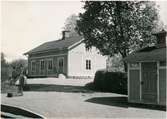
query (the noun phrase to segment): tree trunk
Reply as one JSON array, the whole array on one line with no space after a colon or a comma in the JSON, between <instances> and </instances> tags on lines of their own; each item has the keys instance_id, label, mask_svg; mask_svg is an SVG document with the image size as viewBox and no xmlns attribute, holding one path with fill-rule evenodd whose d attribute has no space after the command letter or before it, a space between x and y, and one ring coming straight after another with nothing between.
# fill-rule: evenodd
<instances>
[{"instance_id":1,"label":"tree trunk","mask_svg":"<svg viewBox=\"0 0 167 119\"><path fill-rule=\"evenodd\" d=\"M127 64L126 62L123 62L124 66L124 70L126 73L128 69Z\"/></svg>"},{"instance_id":2,"label":"tree trunk","mask_svg":"<svg viewBox=\"0 0 167 119\"><path fill-rule=\"evenodd\" d=\"M128 71L128 67L126 62L124 61L123 60L124 70L126 73ZM125 51L123 52L119 51L122 56L123 59L127 56Z\"/></svg>"}]
</instances>

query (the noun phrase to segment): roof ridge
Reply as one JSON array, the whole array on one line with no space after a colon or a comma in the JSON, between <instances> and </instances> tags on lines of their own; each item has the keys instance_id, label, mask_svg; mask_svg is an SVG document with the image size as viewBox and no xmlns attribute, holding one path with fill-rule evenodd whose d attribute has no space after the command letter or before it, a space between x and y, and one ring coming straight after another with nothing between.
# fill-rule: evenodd
<instances>
[{"instance_id":1,"label":"roof ridge","mask_svg":"<svg viewBox=\"0 0 167 119\"><path fill-rule=\"evenodd\" d=\"M65 40L61 39L57 39L59 40L54 40L46 42L44 43L56 42L61 41L65 41L66 39ZM70 38L74 37L74 36L70 36L66 38ZM76 37L81 37L82 40L82 36L75 36Z\"/></svg>"},{"instance_id":2,"label":"roof ridge","mask_svg":"<svg viewBox=\"0 0 167 119\"><path fill-rule=\"evenodd\" d=\"M56 42L63 40L61 39L57 39L59 40L54 40L45 42L45 43Z\"/></svg>"}]
</instances>

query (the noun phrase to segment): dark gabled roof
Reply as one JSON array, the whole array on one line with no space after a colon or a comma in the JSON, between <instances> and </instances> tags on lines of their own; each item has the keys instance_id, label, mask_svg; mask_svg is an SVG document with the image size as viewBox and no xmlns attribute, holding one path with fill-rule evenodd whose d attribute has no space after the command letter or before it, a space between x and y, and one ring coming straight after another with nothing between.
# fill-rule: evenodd
<instances>
[{"instance_id":1,"label":"dark gabled roof","mask_svg":"<svg viewBox=\"0 0 167 119\"><path fill-rule=\"evenodd\" d=\"M61 40L63 39L48 42L44 43L41 45L23 54L33 54L45 51L56 50L63 50L67 49L71 46L81 41L82 41L83 37L79 36L72 36L74 37L69 37L64 40Z\"/></svg>"},{"instance_id":2,"label":"dark gabled roof","mask_svg":"<svg viewBox=\"0 0 167 119\"><path fill-rule=\"evenodd\" d=\"M127 62L133 62L148 61L166 61L166 47L162 47L152 46L153 47L148 47L144 48L132 53L125 58L123 60Z\"/></svg>"}]
</instances>

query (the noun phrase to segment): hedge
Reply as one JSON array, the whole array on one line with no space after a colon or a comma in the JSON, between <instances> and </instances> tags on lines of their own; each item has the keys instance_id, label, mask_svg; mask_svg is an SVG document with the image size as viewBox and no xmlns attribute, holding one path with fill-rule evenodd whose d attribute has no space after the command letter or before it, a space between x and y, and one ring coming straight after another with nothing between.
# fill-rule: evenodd
<instances>
[{"instance_id":1,"label":"hedge","mask_svg":"<svg viewBox=\"0 0 167 119\"><path fill-rule=\"evenodd\" d=\"M95 89L100 91L109 92L117 93L122 94L127 94L127 74L122 72L110 72L103 70L99 70L101 71L97 71L95 74L94 83L93 81L94 87Z\"/></svg>"},{"instance_id":2,"label":"hedge","mask_svg":"<svg viewBox=\"0 0 167 119\"><path fill-rule=\"evenodd\" d=\"M2 82L8 80L9 79L8 68L9 67L1 67L1 80Z\"/></svg>"}]
</instances>

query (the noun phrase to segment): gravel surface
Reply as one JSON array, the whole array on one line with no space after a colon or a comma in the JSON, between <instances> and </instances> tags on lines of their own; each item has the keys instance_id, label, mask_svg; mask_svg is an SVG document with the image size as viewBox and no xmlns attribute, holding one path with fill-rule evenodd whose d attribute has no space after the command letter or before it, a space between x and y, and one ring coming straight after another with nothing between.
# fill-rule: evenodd
<instances>
[{"instance_id":1,"label":"gravel surface","mask_svg":"<svg viewBox=\"0 0 167 119\"><path fill-rule=\"evenodd\" d=\"M167 112L159 110L135 107L131 106L127 104L127 97L124 95L117 94L111 93L106 93L87 91L80 91L78 90L83 90L83 86L87 83L92 81L92 79L62 79L50 78L46 78L44 79L29 79L27 80L28 84L37 84L35 85L44 84L40 85L40 89L42 88L41 86L43 86L43 90L37 90L31 89L33 90L25 91L23 96L17 97L8 98L7 99L6 94L2 94L1 97L2 104L6 104L16 106L22 107L40 114L48 118L103 118L153 118L158 119L165 118ZM49 87L49 90L46 88ZM60 90L57 89L62 89Z\"/></svg>"}]
</instances>

